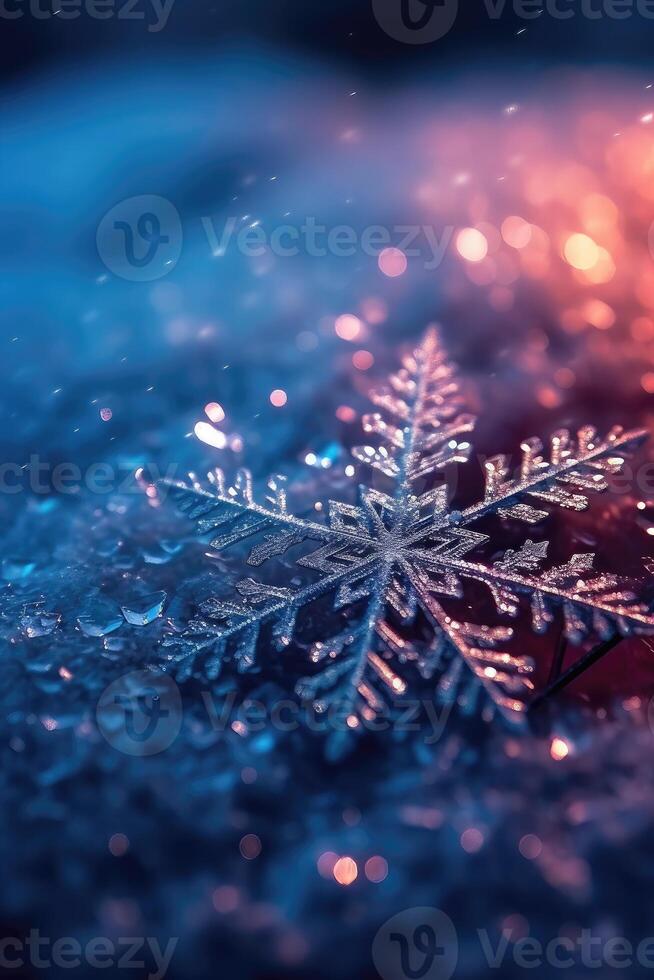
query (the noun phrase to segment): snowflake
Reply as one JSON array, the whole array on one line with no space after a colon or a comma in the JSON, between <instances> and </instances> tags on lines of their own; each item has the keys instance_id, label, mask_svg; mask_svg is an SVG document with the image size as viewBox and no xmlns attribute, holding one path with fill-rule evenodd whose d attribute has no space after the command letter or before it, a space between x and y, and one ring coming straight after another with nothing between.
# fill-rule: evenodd
<instances>
[{"instance_id":1,"label":"snowflake","mask_svg":"<svg viewBox=\"0 0 654 980\"><path fill-rule=\"evenodd\" d=\"M550 516L543 504L580 511L589 506L588 493L607 490L607 475L620 473L626 453L643 441L647 433L614 427L604 439L590 425L580 429L575 440L566 429L552 434L547 452L537 437L523 441L518 472L511 475L505 455L486 459L484 497L461 510L450 509L446 485L434 485L437 473L469 459L475 418L464 413L454 367L447 361L436 332L431 330L385 386L370 392L376 411L363 417L363 427L376 444L354 447L353 459L380 474L387 487L360 486L357 505L329 500L324 522L296 516L288 510L284 477L270 478L264 502L256 502L250 473L242 469L231 487L219 469L209 474L209 485L172 483L180 506L219 550L256 536L246 562L255 568L302 545L292 564L312 571L312 581L298 588L245 578L237 583L237 600L208 599L182 634L168 639L181 678L194 673L200 660L206 677L215 679L225 658L231 654L242 672L254 667L264 624L279 651L296 638L298 613L321 596L332 593L334 610L348 610L345 627L309 646L313 673L297 681L296 694L324 713L333 702L343 705L352 728L383 710L388 701L406 692L405 665L413 662L422 678L435 678L436 702L476 711L482 694L484 706L514 718L524 711L533 690L533 660L505 649L513 634L511 626L482 624L451 616L444 607L448 600L461 599L470 582L484 585L500 617L516 618L522 596L529 600L532 629L543 634L561 608L565 640L577 645L593 634L605 639L654 630L654 618L647 604L638 601L613 574L593 572L594 554L573 554L565 563L547 567L548 542L521 534L520 543L491 561L478 557L493 536L478 529L483 519L493 517L501 524L539 526ZM419 613L429 626L429 644L407 639L406 629Z\"/></svg>"}]
</instances>

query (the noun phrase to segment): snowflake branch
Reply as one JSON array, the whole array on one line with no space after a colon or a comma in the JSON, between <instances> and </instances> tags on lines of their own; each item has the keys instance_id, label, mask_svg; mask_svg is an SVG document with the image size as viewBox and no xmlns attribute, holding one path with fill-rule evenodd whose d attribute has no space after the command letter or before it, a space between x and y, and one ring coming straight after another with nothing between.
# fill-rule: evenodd
<instances>
[{"instance_id":1,"label":"snowflake branch","mask_svg":"<svg viewBox=\"0 0 654 980\"><path fill-rule=\"evenodd\" d=\"M436 631L442 631L471 671L473 677L481 684L492 701L510 718L526 709L526 695L533 690L533 683L528 676L533 670L533 663L529 658L515 657L505 651L496 649L498 645L511 639L513 631L509 628L480 626L458 622L447 615L440 604L429 590L429 581L413 568L409 573L412 584L418 596L422 609Z\"/></svg>"},{"instance_id":2,"label":"snowflake branch","mask_svg":"<svg viewBox=\"0 0 654 980\"><path fill-rule=\"evenodd\" d=\"M632 632L649 632L654 630L654 615L643 606L632 601L632 594L616 588L620 583L616 576L604 573L589 579L581 578L592 569L593 555L575 555L564 565L541 572L538 578L515 570L520 566L529 569L536 568L546 550L546 543L527 542L520 552L508 552L504 559L490 567L450 555L444 560L425 551L419 553L422 569L437 571L444 579L431 583L433 591L461 598L461 585L457 575L481 582L489 588L499 612L511 616L518 615L518 594L529 594L532 604L532 620L536 632L545 632L552 619L546 600L553 601L563 606L566 623L566 634L571 641L578 642L588 634L587 625L575 610L592 614L593 624L604 638L611 632L609 622L625 636Z\"/></svg>"},{"instance_id":3,"label":"snowflake branch","mask_svg":"<svg viewBox=\"0 0 654 980\"><path fill-rule=\"evenodd\" d=\"M172 488L180 510L197 523L202 534L224 526L230 533L220 536L211 542L214 547L223 548L269 528L283 528L295 533L289 537L289 543L298 543L307 538L328 541L340 541L344 544L358 543L362 545L368 543L369 537L343 524L333 527L304 518L300 518L286 510L285 477L278 475L269 479L268 486L275 496L268 501L276 500L276 507L266 507L253 500L251 474L246 470L239 471L235 487L226 488L224 476L221 470L217 469L208 474L214 488L208 489L197 482L189 485L181 481L165 481L165 485ZM242 518L240 524L233 525Z\"/></svg>"},{"instance_id":4,"label":"snowflake branch","mask_svg":"<svg viewBox=\"0 0 654 980\"><path fill-rule=\"evenodd\" d=\"M496 589L498 583L531 595L547 596L558 602L566 602L620 621L624 632L631 627L638 629L654 630L654 616L641 605L623 604L623 600L631 597L629 593L608 591L618 582L615 576L604 574L585 583L580 577L581 572L588 568L575 571L574 560L585 556L574 556L565 568L569 577L576 576L575 585L567 587L562 584L564 575L552 576L549 582L547 571L538 578L499 568L497 564L490 568L463 560L448 560L448 567L457 569L463 575L483 582ZM513 605L509 596L503 611L513 615ZM555 569L551 572L563 573L563 569ZM542 631L547 627L544 621Z\"/></svg>"},{"instance_id":5,"label":"snowflake branch","mask_svg":"<svg viewBox=\"0 0 654 980\"><path fill-rule=\"evenodd\" d=\"M605 439L597 441L596 430L589 425L579 429L576 447L571 440L568 430L558 430L551 438L550 462L545 461L541 455L543 445L538 438L527 439L521 444L522 456L519 479L505 480L508 471L505 455L497 456L485 461L486 486L484 499L463 511L461 523L468 523L496 510L503 517L513 517L533 524L547 516L547 512L538 511L524 504L506 509L506 504L513 499L524 494L574 510L585 510L589 503L585 494L574 494L555 484L569 484L579 490L601 492L609 488L602 472L619 473L624 463L624 458L610 455L621 449L633 449L649 435L646 430L625 431L619 426L614 427ZM580 466L596 470L590 477L577 472Z\"/></svg>"},{"instance_id":6,"label":"snowflake branch","mask_svg":"<svg viewBox=\"0 0 654 980\"><path fill-rule=\"evenodd\" d=\"M388 385L371 391L371 399L383 412L363 416L363 431L377 435L382 443L378 448L369 445L354 447L352 453L354 458L401 482L411 483L418 479L432 474L449 463L466 461L470 450L469 442L458 442L458 437L473 430L475 422L474 416L459 413L462 403L453 365L447 361L436 330L428 331L412 355L405 357L401 370L390 376Z\"/></svg>"},{"instance_id":7,"label":"snowflake branch","mask_svg":"<svg viewBox=\"0 0 654 980\"><path fill-rule=\"evenodd\" d=\"M181 648L179 660L191 657L190 670L198 654L211 651L214 655L206 670L209 677L216 677L227 651L227 643L234 638L245 639L245 648L237 653L240 669L245 670L253 665L256 644L262 626L271 620L276 620L273 635L279 650L285 647L292 641L297 615L303 607L339 585L341 591L351 582L361 578L366 569L373 566L377 556L370 556L322 578L295 592L288 589L281 589L248 579L240 583L236 588L246 603L240 604L214 598L202 604L201 617L194 619L182 633L167 635L164 645L171 648ZM272 596L277 596L258 609L255 604ZM210 620L223 619L223 624Z\"/></svg>"}]
</instances>

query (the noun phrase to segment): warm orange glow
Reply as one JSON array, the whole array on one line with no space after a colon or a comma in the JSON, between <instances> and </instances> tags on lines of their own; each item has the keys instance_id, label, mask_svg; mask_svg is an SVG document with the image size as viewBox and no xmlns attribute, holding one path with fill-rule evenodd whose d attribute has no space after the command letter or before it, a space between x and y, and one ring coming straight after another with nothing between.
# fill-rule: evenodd
<instances>
[{"instance_id":1,"label":"warm orange glow","mask_svg":"<svg viewBox=\"0 0 654 980\"><path fill-rule=\"evenodd\" d=\"M567 742L562 737L554 737L551 742L550 749L550 754L553 760L560 761L567 757L570 750Z\"/></svg>"},{"instance_id":2,"label":"warm orange glow","mask_svg":"<svg viewBox=\"0 0 654 980\"><path fill-rule=\"evenodd\" d=\"M610 282L614 277L616 270L615 262L609 252L603 248L598 248L598 258L595 264L589 269L582 273L586 281L596 284L600 284Z\"/></svg>"},{"instance_id":3,"label":"warm orange glow","mask_svg":"<svg viewBox=\"0 0 654 980\"><path fill-rule=\"evenodd\" d=\"M352 884L358 876L358 868L356 862L350 857L345 856L338 859L333 868L333 876L338 883L344 886L348 886Z\"/></svg>"},{"instance_id":4,"label":"warm orange glow","mask_svg":"<svg viewBox=\"0 0 654 980\"><path fill-rule=\"evenodd\" d=\"M599 250L597 244L587 235L580 233L576 233L569 236L564 245L563 254L567 262L576 269L583 271L591 269L597 262L600 256Z\"/></svg>"},{"instance_id":5,"label":"warm orange glow","mask_svg":"<svg viewBox=\"0 0 654 980\"><path fill-rule=\"evenodd\" d=\"M608 329L614 325L616 318L615 313L609 305L598 299L589 299L583 306L582 311L583 315L587 322L598 329L604 330Z\"/></svg>"},{"instance_id":6,"label":"warm orange glow","mask_svg":"<svg viewBox=\"0 0 654 980\"><path fill-rule=\"evenodd\" d=\"M461 257L470 262L476 263L482 261L488 253L488 242L485 236L476 228L464 228L458 234L456 240L456 247Z\"/></svg>"},{"instance_id":7,"label":"warm orange glow","mask_svg":"<svg viewBox=\"0 0 654 980\"><path fill-rule=\"evenodd\" d=\"M361 332L362 326L361 320L356 316L348 312L337 317L335 321L335 333L342 339L348 341L352 341L356 339Z\"/></svg>"},{"instance_id":8,"label":"warm orange glow","mask_svg":"<svg viewBox=\"0 0 654 980\"><path fill-rule=\"evenodd\" d=\"M212 423L217 424L221 422L225 419L225 413L221 405L216 402L210 402L205 407L205 412Z\"/></svg>"}]
</instances>

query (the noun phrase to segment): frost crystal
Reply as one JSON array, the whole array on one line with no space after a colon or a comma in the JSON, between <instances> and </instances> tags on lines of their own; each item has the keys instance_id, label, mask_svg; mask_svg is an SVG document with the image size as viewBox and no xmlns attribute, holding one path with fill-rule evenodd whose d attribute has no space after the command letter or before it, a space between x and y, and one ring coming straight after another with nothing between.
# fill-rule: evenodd
<instances>
[{"instance_id":1,"label":"frost crystal","mask_svg":"<svg viewBox=\"0 0 654 980\"><path fill-rule=\"evenodd\" d=\"M607 490L607 475L620 472L626 452L642 442L647 433L614 427L603 439L588 425L574 436L562 429L553 434L546 449L537 437L523 441L518 472L511 474L505 455L485 460L485 489L481 500L459 511L450 509L445 486L434 486L436 475L451 464L467 462L475 419L463 411L454 368L447 360L435 331L431 330L388 383L370 394L376 411L363 417L363 427L372 442L352 449L354 459L381 474L388 487L360 486L357 506L330 500L325 523L294 516L288 509L283 477L272 477L263 503L255 501L250 473L242 470L230 487L219 469L209 475L210 485L173 483L180 505L219 550L255 536L247 561L253 569L302 545L293 564L311 570L313 580L301 587L273 585L248 577L238 583L236 600L208 599L183 634L168 639L182 676L201 667L207 677L216 677L226 656L231 655L242 672L254 666L262 627L267 626L279 651L295 638L298 613L320 596L332 593L334 610L347 610L346 627L313 643L308 652L313 671L296 683L296 693L322 712L338 702L353 729L385 709L388 699L408 691L404 667L412 661L423 678L435 677L436 701L475 711L483 694L486 704L513 718L523 711L534 688L532 659L507 652L513 628L452 618L443 605L448 598L462 599L470 583L482 583L500 617L516 618L523 596L530 603L533 631L543 633L553 621L555 607L561 608L566 640L577 645L592 634L604 638L654 630L654 615L610 574L593 572L594 554L575 554L562 564L547 568L548 542L527 537L493 561L478 557L493 536L478 528L490 517L499 524L536 527L550 517L546 505L581 511L588 506L588 493ZM429 625L430 642L425 646L406 635L418 612Z\"/></svg>"}]
</instances>

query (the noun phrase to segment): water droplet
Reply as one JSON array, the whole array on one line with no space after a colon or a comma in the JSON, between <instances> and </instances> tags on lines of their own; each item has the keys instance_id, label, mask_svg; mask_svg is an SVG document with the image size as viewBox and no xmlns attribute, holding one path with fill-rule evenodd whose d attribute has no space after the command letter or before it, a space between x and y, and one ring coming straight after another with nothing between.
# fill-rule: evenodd
<instances>
[{"instance_id":1,"label":"water droplet","mask_svg":"<svg viewBox=\"0 0 654 980\"><path fill-rule=\"evenodd\" d=\"M162 614L164 604L166 597L166 593L161 591L130 601L130 603L121 607L122 612L127 622L135 626L145 626L152 622Z\"/></svg>"},{"instance_id":2,"label":"water droplet","mask_svg":"<svg viewBox=\"0 0 654 980\"><path fill-rule=\"evenodd\" d=\"M95 637L100 637L112 632L120 627L123 621L120 615L117 605L104 597L96 597L88 602L77 620L78 625L85 635Z\"/></svg>"}]
</instances>

